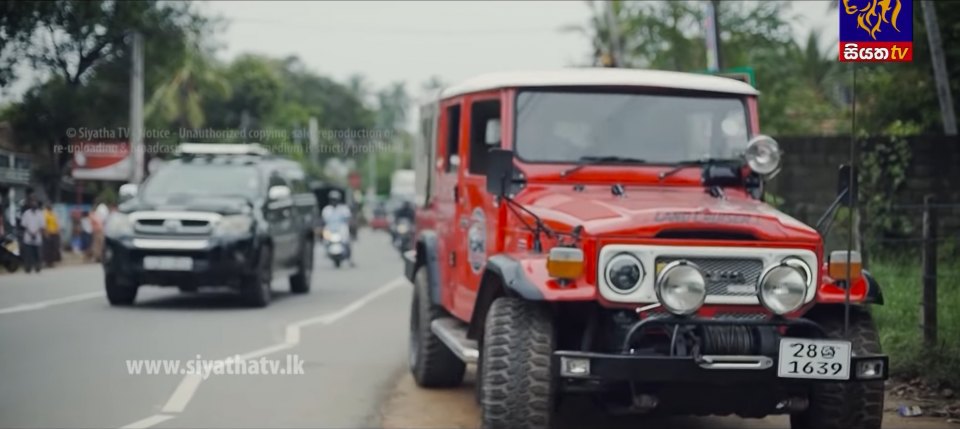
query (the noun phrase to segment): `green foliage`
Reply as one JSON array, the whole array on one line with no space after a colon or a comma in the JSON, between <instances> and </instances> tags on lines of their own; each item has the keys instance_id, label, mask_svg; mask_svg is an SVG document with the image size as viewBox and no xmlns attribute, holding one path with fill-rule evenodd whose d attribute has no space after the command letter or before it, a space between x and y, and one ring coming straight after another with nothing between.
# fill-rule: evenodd
<instances>
[{"instance_id":1,"label":"green foliage","mask_svg":"<svg viewBox=\"0 0 960 429\"><path fill-rule=\"evenodd\" d=\"M960 387L960 312L955 311L960 305L960 268L951 264L952 260L944 258L939 265L938 280L938 337L941 343L933 349L923 347L919 328L921 295L921 274L919 258L915 255L911 256L902 255L895 257L875 257L871 266L871 271L882 285L885 305L873 307L873 314L880 329L882 345L891 358L891 369L894 375L908 377L921 376L936 382L944 382Z\"/></svg>"},{"instance_id":2,"label":"green foliage","mask_svg":"<svg viewBox=\"0 0 960 429\"><path fill-rule=\"evenodd\" d=\"M868 140L861 144L862 150L859 174L861 211L868 221L862 227L866 237L906 237L915 229L912 216L908 213L894 207L899 195L904 189L907 178L907 171L911 158L911 151L906 136L914 135L920 130L918 125L895 121L883 131L887 138Z\"/></svg>"},{"instance_id":3,"label":"green foliage","mask_svg":"<svg viewBox=\"0 0 960 429\"><path fill-rule=\"evenodd\" d=\"M98 204L101 203L108 205L109 206L118 204L118 195L113 188L109 187L104 187L98 194L94 202Z\"/></svg>"}]
</instances>

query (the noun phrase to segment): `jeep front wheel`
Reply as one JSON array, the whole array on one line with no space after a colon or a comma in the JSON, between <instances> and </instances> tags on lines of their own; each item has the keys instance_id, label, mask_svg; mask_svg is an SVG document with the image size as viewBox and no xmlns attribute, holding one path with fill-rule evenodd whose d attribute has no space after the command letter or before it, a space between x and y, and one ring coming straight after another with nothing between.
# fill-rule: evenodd
<instances>
[{"instance_id":1,"label":"jeep front wheel","mask_svg":"<svg viewBox=\"0 0 960 429\"><path fill-rule=\"evenodd\" d=\"M430 325L433 320L447 316L444 310L431 302L430 297L426 268L422 267L416 271L410 319L409 355L410 369L417 384L424 387L452 387L460 385L464 376L466 366L432 331Z\"/></svg>"},{"instance_id":2,"label":"jeep front wheel","mask_svg":"<svg viewBox=\"0 0 960 429\"><path fill-rule=\"evenodd\" d=\"M555 349L555 341L553 317L548 308L542 305L516 298L502 297L494 301L487 315L484 328L483 346L480 374L481 392L482 426L489 429L500 428L550 428L556 394L556 381L553 377L552 354Z\"/></svg>"},{"instance_id":3,"label":"jeep front wheel","mask_svg":"<svg viewBox=\"0 0 960 429\"><path fill-rule=\"evenodd\" d=\"M884 381L870 381L869 382L819 383L813 386L810 392L809 405L806 411L791 416L791 428L796 429L832 429L836 428L877 429L881 427L884 402ZM865 308L853 307L850 311L850 324L848 334L843 336L843 312L832 312L811 318L821 324L829 337L851 340L853 354L857 355L882 353L878 332L870 314Z\"/></svg>"}]
</instances>

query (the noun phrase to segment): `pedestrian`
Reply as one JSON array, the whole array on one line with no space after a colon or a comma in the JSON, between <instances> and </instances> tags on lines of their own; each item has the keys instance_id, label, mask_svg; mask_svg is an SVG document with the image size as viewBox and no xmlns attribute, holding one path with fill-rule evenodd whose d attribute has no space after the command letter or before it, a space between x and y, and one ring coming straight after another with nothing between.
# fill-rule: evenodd
<instances>
[{"instance_id":1,"label":"pedestrian","mask_svg":"<svg viewBox=\"0 0 960 429\"><path fill-rule=\"evenodd\" d=\"M100 262L103 250L104 242L104 231L103 227L106 214L102 215L96 212L91 212L90 216L92 231L91 256L93 261Z\"/></svg>"},{"instance_id":2,"label":"pedestrian","mask_svg":"<svg viewBox=\"0 0 960 429\"><path fill-rule=\"evenodd\" d=\"M25 272L29 273L32 270L39 273L42 266L41 249L45 227L45 222L43 212L38 208L35 200L31 198L26 203L26 209L21 216L21 227L23 230L23 246L21 250L24 262Z\"/></svg>"},{"instance_id":3,"label":"pedestrian","mask_svg":"<svg viewBox=\"0 0 960 429\"><path fill-rule=\"evenodd\" d=\"M61 237L58 220L49 203L44 206L45 233L43 246L44 252L44 260L48 267L52 267L53 265L61 260L60 246L61 244Z\"/></svg>"},{"instance_id":4,"label":"pedestrian","mask_svg":"<svg viewBox=\"0 0 960 429\"><path fill-rule=\"evenodd\" d=\"M84 259L89 262L92 258L93 225L93 222L90 211L83 211L82 216L79 221L80 225L80 248L84 254Z\"/></svg>"}]
</instances>

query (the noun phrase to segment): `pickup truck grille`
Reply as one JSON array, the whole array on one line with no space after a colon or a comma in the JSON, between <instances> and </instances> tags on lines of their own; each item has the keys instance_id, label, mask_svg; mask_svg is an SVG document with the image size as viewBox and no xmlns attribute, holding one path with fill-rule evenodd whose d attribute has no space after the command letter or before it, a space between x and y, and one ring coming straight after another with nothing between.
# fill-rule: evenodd
<instances>
[{"instance_id":1,"label":"pickup truck grille","mask_svg":"<svg viewBox=\"0 0 960 429\"><path fill-rule=\"evenodd\" d=\"M702 257L660 257L656 260L658 266L682 259L689 261L699 266L706 278L707 284L707 295L722 296L756 296L756 288L763 270L763 261L759 259Z\"/></svg>"},{"instance_id":2,"label":"pickup truck grille","mask_svg":"<svg viewBox=\"0 0 960 429\"><path fill-rule=\"evenodd\" d=\"M220 215L209 213L171 212L142 212L131 215L135 232L142 235L187 236L197 236L210 235Z\"/></svg>"}]
</instances>

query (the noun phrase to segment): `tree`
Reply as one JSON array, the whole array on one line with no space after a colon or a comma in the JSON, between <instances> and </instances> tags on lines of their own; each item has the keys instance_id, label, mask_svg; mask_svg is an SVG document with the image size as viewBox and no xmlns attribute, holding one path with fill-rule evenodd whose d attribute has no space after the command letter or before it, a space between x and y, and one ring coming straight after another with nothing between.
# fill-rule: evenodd
<instances>
[{"instance_id":1,"label":"tree","mask_svg":"<svg viewBox=\"0 0 960 429\"><path fill-rule=\"evenodd\" d=\"M22 1L2 0L0 4L0 88L6 87L15 77L14 68L28 47L39 23L51 19L55 11L54 4L46 2Z\"/></svg>"},{"instance_id":2,"label":"tree","mask_svg":"<svg viewBox=\"0 0 960 429\"><path fill-rule=\"evenodd\" d=\"M201 32L208 21L193 12L192 4L154 1L134 2L60 0L53 2L20 2L13 6L4 2L5 11L13 10L17 17L17 33L24 42L14 47L19 59L48 79L27 91L21 103L11 106L4 114L12 124L16 141L33 154L40 182L55 199L59 196L61 171L70 158L50 150L52 144L66 145L69 141L67 129L107 127L115 129L129 125L129 48L125 38L132 29L144 34L146 56L150 59L150 66L144 69L147 92L166 79L182 60L186 40Z\"/></svg>"}]
</instances>

